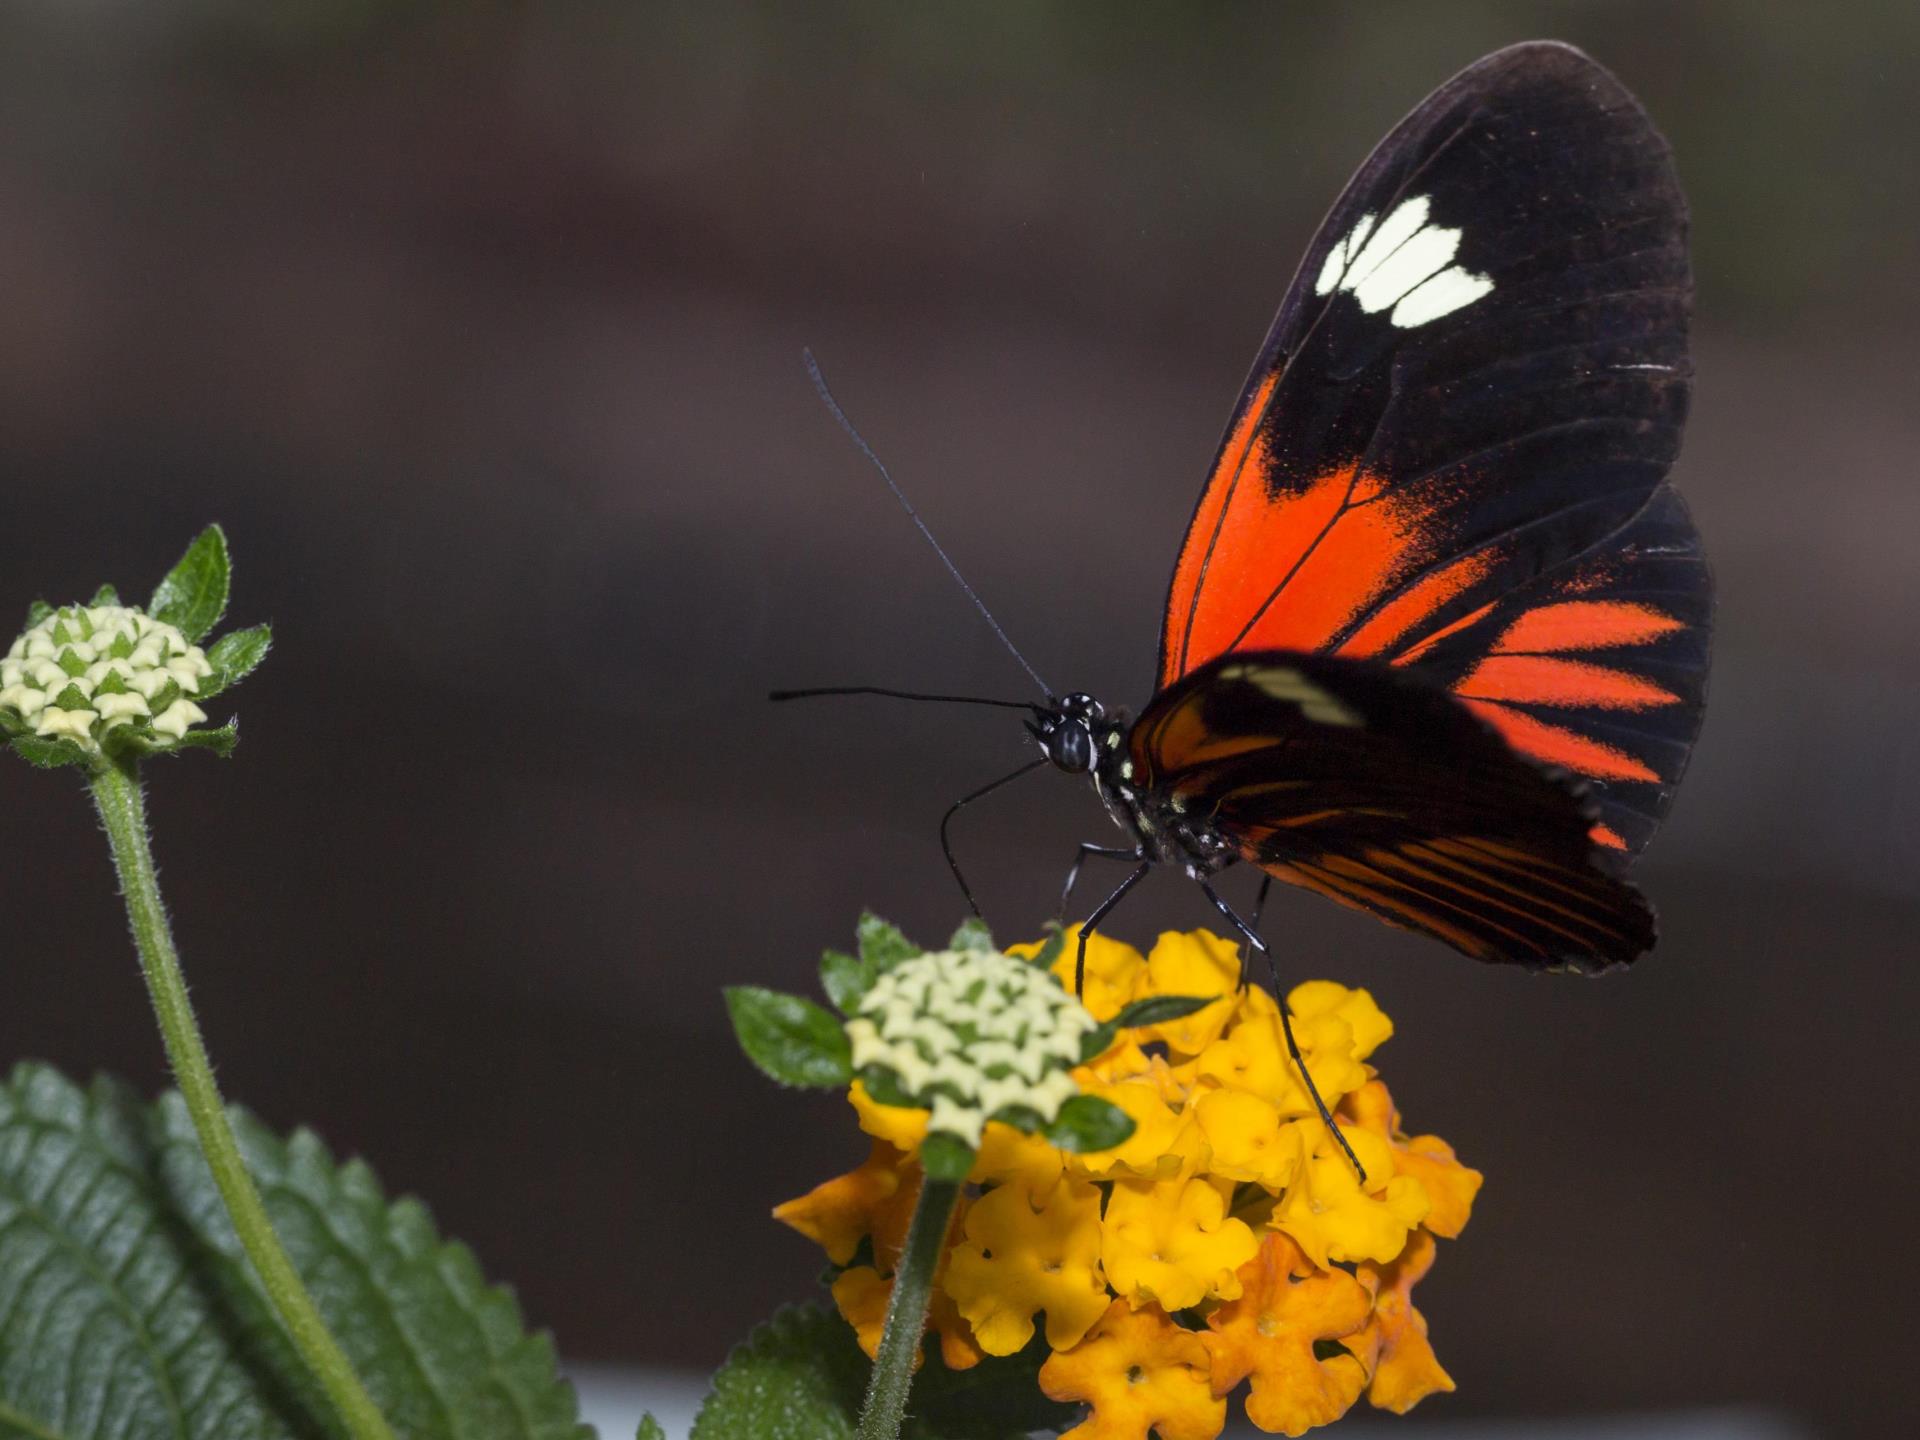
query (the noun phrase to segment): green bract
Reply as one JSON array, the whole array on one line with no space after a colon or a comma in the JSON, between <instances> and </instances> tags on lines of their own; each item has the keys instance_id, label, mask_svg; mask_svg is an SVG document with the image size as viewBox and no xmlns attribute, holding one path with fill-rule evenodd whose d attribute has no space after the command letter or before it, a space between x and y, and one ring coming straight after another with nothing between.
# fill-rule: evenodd
<instances>
[{"instance_id":1,"label":"green bract","mask_svg":"<svg viewBox=\"0 0 1920 1440\"><path fill-rule=\"evenodd\" d=\"M201 643L225 609L231 567L223 534L216 525L202 533L156 590L148 609L123 605L111 587L103 587L88 605L32 606L25 628L0 661L0 732L23 757L43 766L78 764L96 768L105 763L193 747L229 752L238 737L233 723L216 729L199 729L208 717L201 705L251 672L268 650L271 636L265 625L233 633L204 650Z\"/></svg>"}]
</instances>

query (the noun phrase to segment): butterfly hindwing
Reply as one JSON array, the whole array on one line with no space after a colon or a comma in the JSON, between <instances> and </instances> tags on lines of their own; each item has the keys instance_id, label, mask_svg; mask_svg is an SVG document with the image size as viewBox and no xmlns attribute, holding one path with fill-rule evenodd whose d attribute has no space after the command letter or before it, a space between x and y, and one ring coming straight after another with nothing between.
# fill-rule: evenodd
<instances>
[{"instance_id":1,"label":"butterfly hindwing","mask_svg":"<svg viewBox=\"0 0 1920 1440\"><path fill-rule=\"evenodd\" d=\"M1444 85L1389 135L1352 181L1307 252L1232 419L1177 562L1162 631L1159 678L1165 687L1223 653L1281 649L1384 660L1461 689L1516 749L1605 785L1599 841L1636 850L1658 823L1698 726L1709 614L1708 581L1686 511L1661 483L1678 449L1688 392L1686 210L1665 144L1635 100L1606 72L1572 48L1539 42L1493 54ZM1519 648L1545 634L1561 647L1519 664Z\"/></svg>"},{"instance_id":2,"label":"butterfly hindwing","mask_svg":"<svg viewBox=\"0 0 1920 1440\"><path fill-rule=\"evenodd\" d=\"M1134 779L1171 823L1208 828L1229 840L1242 860L1403 927L1421 931L1477 958L1544 968L1600 969L1629 961L1653 943L1651 913L1634 887L1597 865L1588 832L1596 813L1581 786L1518 757L1490 728L1447 692L1383 663L1292 652L1250 652L1221 657L1162 690L1131 729L1128 750Z\"/></svg>"}]
</instances>

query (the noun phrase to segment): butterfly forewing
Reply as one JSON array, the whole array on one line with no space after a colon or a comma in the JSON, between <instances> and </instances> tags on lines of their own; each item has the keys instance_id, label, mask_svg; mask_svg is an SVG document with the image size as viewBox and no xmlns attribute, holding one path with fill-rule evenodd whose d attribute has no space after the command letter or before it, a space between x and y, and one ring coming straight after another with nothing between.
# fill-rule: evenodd
<instances>
[{"instance_id":1,"label":"butterfly forewing","mask_svg":"<svg viewBox=\"0 0 1920 1440\"><path fill-rule=\"evenodd\" d=\"M1335 205L1288 292L1227 432L1178 559L1162 628L1159 679L1167 687L1223 654L1267 650L1315 651L1395 665L1455 691L1515 750L1584 775L1602 792L1595 841L1636 850L1658 824L1698 727L1709 615L1709 585L1690 520L1662 480L1678 449L1689 383L1685 207L1665 144L1636 102L1608 73L1570 47L1530 43L1487 57L1438 90L1384 140ZM1301 874L1300 881L1330 891L1365 879Z\"/></svg>"},{"instance_id":2,"label":"butterfly forewing","mask_svg":"<svg viewBox=\"0 0 1920 1440\"><path fill-rule=\"evenodd\" d=\"M1448 693L1383 663L1288 652L1250 652L1221 657L1160 691L1130 732L1132 772L1182 824L1214 828L1233 844L1240 858L1282 878L1440 940L1476 958L1550 968L1594 970L1629 961L1653 943L1652 917L1637 890L1592 863L1593 806L1579 786L1524 760Z\"/></svg>"}]
</instances>

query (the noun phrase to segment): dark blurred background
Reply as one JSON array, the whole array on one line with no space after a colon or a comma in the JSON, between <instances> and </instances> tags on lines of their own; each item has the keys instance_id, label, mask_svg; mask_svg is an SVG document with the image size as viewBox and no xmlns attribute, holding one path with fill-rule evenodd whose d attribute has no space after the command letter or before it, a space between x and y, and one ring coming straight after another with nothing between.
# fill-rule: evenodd
<instances>
[{"instance_id":1,"label":"dark blurred background","mask_svg":"<svg viewBox=\"0 0 1920 1440\"><path fill-rule=\"evenodd\" d=\"M1023 681L814 399L798 361L807 343L974 582L1047 675L1124 704L1145 700L1165 574L1229 404L1318 216L1379 134L1450 72L1499 44L1546 34L1582 43L1638 91L1674 143L1695 210L1699 389L1680 477L1717 563L1721 601L1712 706L1686 793L1640 874L1663 911L1664 942L1629 978L1596 983L1487 970L1307 896L1288 896L1268 927L1297 971L1369 985L1402 1030L1380 1059L1413 1126L1441 1131L1490 1176L1473 1224L1420 1294L1461 1394L1428 1403L1421 1419L1757 1402L1836 1434L1898 1433L1881 1395L1908 1360L1920 794L1916 351L1920 8L1776 3L821 6L15 2L0 13L1 607L149 587L203 522L223 521L239 557L233 620L274 622L278 649L236 698L247 738L237 759L151 766L159 851L201 1012L227 1088L279 1127L305 1121L434 1206L574 1358L708 1367L770 1306L810 1290L819 1256L766 1212L863 1153L841 1101L775 1092L730 1044L717 987L740 980L802 988L865 904L936 940L962 913L935 841L943 805L1022 757L1010 717L862 701L770 708L769 686L853 681L1019 695ZM72 781L12 766L1 776L12 860L1 883L0 1062L34 1055L159 1087L165 1075L97 832ZM1091 794L1055 776L971 811L960 839L1003 936L1036 934L1076 839L1109 837ZM1119 915L1126 939L1207 921L1192 888L1160 877Z\"/></svg>"}]
</instances>

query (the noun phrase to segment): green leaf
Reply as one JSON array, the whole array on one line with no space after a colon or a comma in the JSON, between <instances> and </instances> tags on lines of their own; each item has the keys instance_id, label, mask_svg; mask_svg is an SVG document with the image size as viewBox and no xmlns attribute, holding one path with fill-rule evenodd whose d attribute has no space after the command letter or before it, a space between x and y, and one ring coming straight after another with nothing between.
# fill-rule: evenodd
<instances>
[{"instance_id":1,"label":"green leaf","mask_svg":"<svg viewBox=\"0 0 1920 1440\"><path fill-rule=\"evenodd\" d=\"M255 669L265 657L271 645L271 631L268 625L263 624L246 629L230 632L215 643L207 652L207 658L213 669L211 674L203 678L194 699L204 700L217 695L237 684Z\"/></svg>"},{"instance_id":2,"label":"green leaf","mask_svg":"<svg viewBox=\"0 0 1920 1440\"><path fill-rule=\"evenodd\" d=\"M831 1002L844 1015L852 1014L878 975L877 966L866 960L842 952L828 951L823 954L820 967L820 977L823 989Z\"/></svg>"},{"instance_id":3,"label":"green leaf","mask_svg":"<svg viewBox=\"0 0 1920 1440\"><path fill-rule=\"evenodd\" d=\"M1059 1148L1076 1153L1089 1153L1107 1150L1123 1143L1132 1136L1135 1122L1119 1107L1100 1097L1082 1094L1067 1100L1046 1132L1047 1138Z\"/></svg>"},{"instance_id":4,"label":"green leaf","mask_svg":"<svg viewBox=\"0 0 1920 1440\"><path fill-rule=\"evenodd\" d=\"M1066 934L1056 925L1051 928L1051 933L1038 952L1032 957L1031 964L1044 971L1050 971L1057 962L1064 949Z\"/></svg>"},{"instance_id":5,"label":"green leaf","mask_svg":"<svg viewBox=\"0 0 1920 1440\"><path fill-rule=\"evenodd\" d=\"M921 1145L919 1156L925 1174L933 1180L964 1181L978 1156L976 1149L954 1135L936 1131L928 1135Z\"/></svg>"},{"instance_id":6,"label":"green leaf","mask_svg":"<svg viewBox=\"0 0 1920 1440\"><path fill-rule=\"evenodd\" d=\"M844 1085L852 1078L850 1046L840 1022L829 1011L802 998L756 987L732 986L723 992L738 1041L750 1060L769 1077L786 1086L828 1088Z\"/></svg>"},{"instance_id":7,"label":"green leaf","mask_svg":"<svg viewBox=\"0 0 1920 1440\"><path fill-rule=\"evenodd\" d=\"M13 736L9 742L14 751L34 765L47 769L88 764L92 758L88 752L74 742L63 738L51 739L22 734Z\"/></svg>"},{"instance_id":8,"label":"green leaf","mask_svg":"<svg viewBox=\"0 0 1920 1440\"><path fill-rule=\"evenodd\" d=\"M976 952L993 952L997 949L989 929L984 920L976 916L962 921L953 933L948 944L949 950Z\"/></svg>"},{"instance_id":9,"label":"green leaf","mask_svg":"<svg viewBox=\"0 0 1920 1440\"><path fill-rule=\"evenodd\" d=\"M1137 1028L1165 1023L1185 1017L1229 997L1223 996L1188 996L1163 995L1144 998L1127 1005L1109 1022L1119 1029Z\"/></svg>"},{"instance_id":10,"label":"green leaf","mask_svg":"<svg viewBox=\"0 0 1920 1440\"><path fill-rule=\"evenodd\" d=\"M112 585L103 584L98 589L93 597L89 602L89 607L112 606L119 606L121 601L117 591Z\"/></svg>"},{"instance_id":11,"label":"green leaf","mask_svg":"<svg viewBox=\"0 0 1920 1440\"><path fill-rule=\"evenodd\" d=\"M224 534L218 525L211 525L192 542L183 556L155 590L147 609L150 616L178 627L190 642L197 643L207 635L225 612L230 580L230 562Z\"/></svg>"},{"instance_id":12,"label":"green leaf","mask_svg":"<svg viewBox=\"0 0 1920 1440\"><path fill-rule=\"evenodd\" d=\"M55 607L42 600L36 600L30 604L23 629L31 629L38 625L54 613Z\"/></svg>"},{"instance_id":13,"label":"green leaf","mask_svg":"<svg viewBox=\"0 0 1920 1440\"><path fill-rule=\"evenodd\" d=\"M1132 1003L1116 1015L1085 1034L1081 1043L1080 1063L1086 1063L1109 1049L1121 1030L1171 1021L1196 1012L1227 997L1154 996Z\"/></svg>"},{"instance_id":14,"label":"green leaf","mask_svg":"<svg viewBox=\"0 0 1920 1440\"><path fill-rule=\"evenodd\" d=\"M0 1087L0 1395L0 1435L89 1440L126 1436L248 1436L260 1440L315 1440L340 1434L330 1408L296 1358L235 1239L181 1101L171 1094L150 1105L116 1082L100 1080L85 1091L46 1066L23 1064ZM389 1202L365 1164L338 1164L310 1132L283 1140L237 1109L232 1114L244 1158L280 1235L331 1328L398 1435L423 1440L589 1440L547 1338L527 1336L513 1296L486 1284L470 1251L441 1239L419 1201Z\"/></svg>"},{"instance_id":15,"label":"green leaf","mask_svg":"<svg viewBox=\"0 0 1920 1440\"><path fill-rule=\"evenodd\" d=\"M864 912L857 925L857 950L860 958L874 965L878 973L884 973L906 960L918 957L925 952L912 942L897 928L870 912Z\"/></svg>"},{"instance_id":16,"label":"green leaf","mask_svg":"<svg viewBox=\"0 0 1920 1440\"><path fill-rule=\"evenodd\" d=\"M223 726L213 729L190 729L168 747L170 751L189 749L208 749L223 758L230 757L238 742L238 721L236 717Z\"/></svg>"},{"instance_id":17,"label":"green leaf","mask_svg":"<svg viewBox=\"0 0 1920 1440\"><path fill-rule=\"evenodd\" d=\"M854 1435L871 1367L843 1319L819 1306L785 1308L755 1330L715 1374L713 1388L692 1429L691 1440L846 1440ZM1048 1401L1037 1387L1037 1371L1046 1354L1043 1338L1026 1352L1007 1358L990 1357L970 1370L958 1373L945 1368L935 1346L913 1383L902 1440L1022 1440L1034 1430L1061 1430L1072 1424L1080 1410Z\"/></svg>"}]
</instances>

